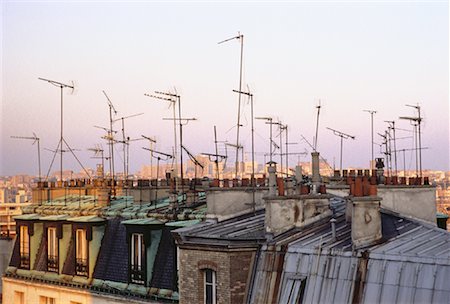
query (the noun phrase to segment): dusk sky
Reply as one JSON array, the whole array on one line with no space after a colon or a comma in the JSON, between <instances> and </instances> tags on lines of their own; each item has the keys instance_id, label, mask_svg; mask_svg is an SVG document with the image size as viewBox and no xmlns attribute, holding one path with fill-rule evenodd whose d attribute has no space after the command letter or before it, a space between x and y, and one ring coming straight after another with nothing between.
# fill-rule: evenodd
<instances>
[{"instance_id":1,"label":"dusk sky","mask_svg":"<svg viewBox=\"0 0 450 304\"><path fill-rule=\"evenodd\" d=\"M118 111L118 117L144 112L145 114L126 121L127 136L134 138L144 135L157 137L156 149L170 153L173 145L172 122L161 119L173 115L166 103L143 96L157 90L176 90L181 95L183 116L198 118L184 128L184 144L194 154L214 151L213 125L217 125L218 139L236 143L237 94L231 91L238 88L239 72L239 44L237 40L218 45L218 41L235 36L240 31L244 36L244 88L249 87L254 96L254 116L271 116L289 126L289 140L299 144L290 146L291 152L311 150L301 138L303 134L311 143L315 131L316 107L320 99L322 106L317 150L329 163L339 165L340 140L325 127L336 129L355 136L356 140L346 140L344 144L344 166L368 167L370 156L370 116L364 109L378 110L374 121L376 133L382 133L388 127L384 120L395 120L398 128L412 130L412 126L398 116L415 116L415 111L404 104L421 104L423 116L422 146L430 148L422 152L424 169L449 170L449 10L447 1L401 2L372 1L359 3L336 1L314 3L302 1L258 3L151 2L23 1L3 1L1 5L2 62L1 153L0 176L24 173L37 174L36 148L28 141L10 139L11 135L30 136L35 132L41 139L43 174L47 171L53 154L43 149L55 149L59 141L60 123L60 89L37 79L39 77L69 83L72 79L77 83L75 94L64 94L64 120L65 138L86 167L94 168L97 161L87 149L101 143L107 151L103 131L92 126L108 126L108 106L102 90L106 91ZM147 141L131 142L130 171L135 172L149 162L149 153L141 149ZM250 121L250 104L243 98L241 140L247 152L251 150ZM268 152L269 127L261 121L255 121L256 152ZM396 137L411 137L397 140L397 150L414 148L411 133L399 130ZM65 153L65 168L79 172L80 168L71 155ZM406 169L415 169L413 154L407 151ZM403 168L403 157L399 155L399 168ZM380 157L380 148L375 146L376 157ZM375 134L375 142L381 143L381 137ZM231 165L235 155L229 149ZM121 168L119 156L115 167ZM121 127L118 123L114 128L120 132ZM298 157L291 157L292 165ZM58 170L58 161L52 171Z\"/></svg>"}]
</instances>

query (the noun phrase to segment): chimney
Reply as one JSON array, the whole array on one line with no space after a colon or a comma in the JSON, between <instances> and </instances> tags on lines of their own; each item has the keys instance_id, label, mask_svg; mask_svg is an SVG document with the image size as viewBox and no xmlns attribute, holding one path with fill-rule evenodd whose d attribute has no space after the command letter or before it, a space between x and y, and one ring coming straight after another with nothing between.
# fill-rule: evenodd
<instances>
[{"instance_id":1,"label":"chimney","mask_svg":"<svg viewBox=\"0 0 450 304\"><path fill-rule=\"evenodd\" d=\"M109 206L110 204L110 198L111 196L110 189L105 186L104 186L97 189L97 202L99 206L104 207Z\"/></svg>"},{"instance_id":2,"label":"chimney","mask_svg":"<svg viewBox=\"0 0 450 304\"><path fill-rule=\"evenodd\" d=\"M375 185L370 185L368 181L365 181L365 183L357 182L351 185L353 190L347 202L346 220L351 221L351 231L352 243L354 248L359 248L374 244L382 238L382 231L380 207L381 198L377 196L377 190Z\"/></svg>"},{"instance_id":3,"label":"chimney","mask_svg":"<svg viewBox=\"0 0 450 304\"><path fill-rule=\"evenodd\" d=\"M312 179L313 189L313 193L317 193L318 192L318 188L321 182L319 162L319 152L315 152L317 151L311 153L312 159Z\"/></svg>"},{"instance_id":4,"label":"chimney","mask_svg":"<svg viewBox=\"0 0 450 304\"><path fill-rule=\"evenodd\" d=\"M302 166L299 165L295 167L295 177L297 184L297 185L301 183L303 179L302 172Z\"/></svg>"},{"instance_id":5,"label":"chimney","mask_svg":"<svg viewBox=\"0 0 450 304\"><path fill-rule=\"evenodd\" d=\"M276 196L277 194L277 185L276 166L276 162L272 162L274 161L268 163L269 167L268 166L269 182L269 196Z\"/></svg>"}]
</instances>

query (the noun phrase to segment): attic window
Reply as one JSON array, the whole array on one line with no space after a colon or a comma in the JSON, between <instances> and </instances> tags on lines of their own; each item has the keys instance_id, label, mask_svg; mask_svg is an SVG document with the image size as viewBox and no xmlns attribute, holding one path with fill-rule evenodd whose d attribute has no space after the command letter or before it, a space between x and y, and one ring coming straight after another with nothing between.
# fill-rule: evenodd
<instances>
[{"instance_id":1,"label":"attic window","mask_svg":"<svg viewBox=\"0 0 450 304\"><path fill-rule=\"evenodd\" d=\"M29 247L30 243L30 239L29 235L28 226L23 225L21 226L20 227L20 233L19 237L20 241L20 268L27 269L29 269L30 265L30 257L29 252L30 248Z\"/></svg>"},{"instance_id":2,"label":"attic window","mask_svg":"<svg viewBox=\"0 0 450 304\"><path fill-rule=\"evenodd\" d=\"M300 278L288 278L287 281L286 286L283 291L280 301L284 303L296 304L303 303L303 298L306 286L306 279L307 278L304 277Z\"/></svg>"},{"instance_id":3,"label":"attic window","mask_svg":"<svg viewBox=\"0 0 450 304\"><path fill-rule=\"evenodd\" d=\"M146 266L145 259L145 254L144 235L141 233L132 233L131 237L130 264L130 272L131 282L138 284L145 284L145 264Z\"/></svg>"},{"instance_id":4,"label":"attic window","mask_svg":"<svg viewBox=\"0 0 450 304\"><path fill-rule=\"evenodd\" d=\"M58 272L59 268L58 257L58 239L56 233L56 227L49 227L47 231L47 270L53 272Z\"/></svg>"},{"instance_id":5,"label":"attic window","mask_svg":"<svg viewBox=\"0 0 450 304\"><path fill-rule=\"evenodd\" d=\"M76 232L76 274L79 275L83 276L87 276L88 272L88 251L86 234L86 230L84 229L77 229Z\"/></svg>"}]
</instances>

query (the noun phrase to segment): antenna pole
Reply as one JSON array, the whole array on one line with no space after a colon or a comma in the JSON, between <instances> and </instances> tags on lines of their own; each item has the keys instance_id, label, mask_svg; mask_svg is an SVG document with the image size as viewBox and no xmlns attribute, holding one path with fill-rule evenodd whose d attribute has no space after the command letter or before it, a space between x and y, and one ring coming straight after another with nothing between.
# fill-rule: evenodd
<instances>
[{"instance_id":1,"label":"antenna pole","mask_svg":"<svg viewBox=\"0 0 450 304\"><path fill-rule=\"evenodd\" d=\"M370 166L373 171L374 168L374 136L373 119L373 115L377 113L377 111L373 110L364 110L364 112L368 112L371 116L371 157Z\"/></svg>"},{"instance_id":2,"label":"antenna pole","mask_svg":"<svg viewBox=\"0 0 450 304\"><path fill-rule=\"evenodd\" d=\"M341 138L340 157L340 171L342 172L343 147L343 139L349 139L349 138L354 140L355 138L355 136L350 135L337 130L333 129L327 127L327 129L331 130L334 134L335 135L340 137Z\"/></svg>"},{"instance_id":3,"label":"antenna pole","mask_svg":"<svg viewBox=\"0 0 450 304\"><path fill-rule=\"evenodd\" d=\"M316 131L314 143L314 151L317 151L318 134L319 120L320 111L321 107L320 101L319 99L319 104L320 105L316 106L317 110L317 114L316 127Z\"/></svg>"},{"instance_id":4,"label":"antenna pole","mask_svg":"<svg viewBox=\"0 0 450 304\"><path fill-rule=\"evenodd\" d=\"M220 177L219 170L218 157L218 153L217 138L216 127L214 124L214 139L215 147L216 157L215 161L216 165L216 170L217 178L219 181Z\"/></svg>"},{"instance_id":5,"label":"antenna pole","mask_svg":"<svg viewBox=\"0 0 450 304\"><path fill-rule=\"evenodd\" d=\"M239 158L239 140L240 122L240 118L241 98L241 94L239 94L238 97L238 103L237 124L237 137L236 142L235 173L235 178L238 178ZM238 35L232 38L227 39L222 41L217 44L219 44L235 39L239 39L240 41L240 62L239 67L240 65L239 78L239 92L243 91L242 90L242 82L243 60L243 49L244 35L243 35L238 32Z\"/></svg>"},{"instance_id":6,"label":"antenna pole","mask_svg":"<svg viewBox=\"0 0 450 304\"><path fill-rule=\"evenodd\" d=\"M288 126L286 123L285 127L286 137L286 143L285 141L286 149L286 177L288 177L289 171L289 166L288 161L289 161L288 144L289 146L288 137Z\"/></svg>"},{"instance_id":7,"label":"antenna pole","mask_svg":"<svg viewBox=\"0 0 450 304\"><path fill-rule=\"evenodd\" d=\"M418 104L416 107L416 108L418 112L418 128L419 146L419 163L420 177L422 177L422 166L421 149L422 151L421 144L421 108Z\"/></svg>"}]
</instances>

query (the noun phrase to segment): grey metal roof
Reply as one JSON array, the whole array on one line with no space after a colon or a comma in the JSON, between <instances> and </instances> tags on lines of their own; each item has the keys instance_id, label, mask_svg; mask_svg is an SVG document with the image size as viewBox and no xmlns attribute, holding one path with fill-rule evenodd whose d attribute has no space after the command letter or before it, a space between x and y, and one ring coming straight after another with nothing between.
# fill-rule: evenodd
<instances>
[{"instance_id":1,"label":"grey metal roof","mask_svg":"<svg viewBox=\"0 0 450 304\"><path fill-rule=\"evenodd\" d=\"M258 210L255 214L252 212L227 220L217 223L208 222L193 226L187 229L179 229L174 232L180 232L183 236L196 238L218 240L248 240L265 239L265 228L264 224L265 218L265 214L264 210Z\"/></svg>"}]
</instances>

